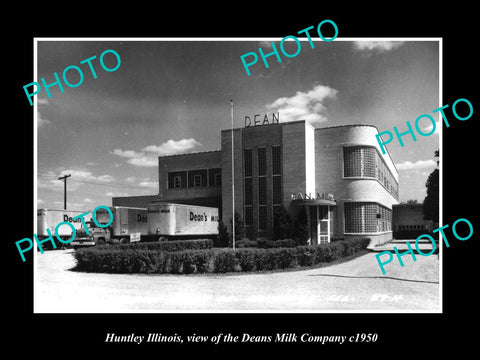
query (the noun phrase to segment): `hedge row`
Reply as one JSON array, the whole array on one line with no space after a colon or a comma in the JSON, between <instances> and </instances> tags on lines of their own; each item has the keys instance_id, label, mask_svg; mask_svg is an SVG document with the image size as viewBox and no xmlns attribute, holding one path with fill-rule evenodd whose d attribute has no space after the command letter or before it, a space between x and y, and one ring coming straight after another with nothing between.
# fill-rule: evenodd
<instances>
[{"instance_id":1,"label":"hedge row","mask_svg":"<svg viewBox=\"0 0 480 360\"><path fill-rule=\"evenodd\" d=\"M160 241L150 242L138 242L122 244L108 245L103 245L97 246L89 249L100 250L107 250L105 249L114 250L151 250L172 252L179 251L188 250L192 250L211 249L213 246L213 240L209 239L195 239L191 240Z\"/></svg>"},{"instance_id":2,"label":"hedge row","mask_svg":"<svg viewBox=\"0 0 480 360\"><path fill-rule=\"evenodd\" d=\"M310 246L301 246L293 248L274 248L270 249L242 248L235 251L231 249L218 249L186 250L171 252L162 251L157 249L153 250L117 249L107 248L101 249L89 248L80 250L75 253L77 264L76 270L83 271L117 273L156 273L160 274L222 273L237 271L254 271L284 269L302 266L311 266L321 263L327 263L355 253L366 248L370 240L366 238L354 238L333 243Z\"/></svg>"},{"instance_id":3,"label":"hedge row","mask_svg":"<svg viewBox=\"0 0 480 360\"><path fill-rule=\"evenodd\" d=\"M253 247L266 249L271 248L296 247L297 243L292 239L272 240L263 239L259 240L254 240L242 239L236 242L236 247L241 248Z\"/></svg>"}]
</instances>

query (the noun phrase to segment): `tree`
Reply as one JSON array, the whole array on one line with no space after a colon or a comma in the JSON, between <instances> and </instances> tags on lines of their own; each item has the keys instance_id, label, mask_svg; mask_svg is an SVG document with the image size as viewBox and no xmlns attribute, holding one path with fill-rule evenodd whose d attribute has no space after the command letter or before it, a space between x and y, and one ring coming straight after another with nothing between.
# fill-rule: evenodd
<instances>
[{"instance_id":1,"label":"tree","mask_svg":"<svg viewBox=\"0 0 480 360\"><path fill-rule=\"evenodd\" d=\"M236 210L234 214L235 222L234 220L235 226L235 241L237 241L244 237L244 223L242 217L238 213ZM233 222L231 217L230 220L230 229L233 229ZM233 244L232 240L233 230L232 233L229 237L230 239L230 244Z\"/></svg>"},{"instance_id":2,"label":"tree","mask_svg":"<svg viewBox=\"0 0 480 360\"><path fill-rule=\"evenodd\" d=\"M306 245L309 237L308 221L308 217L305 206L301 208L296 218L293 223L292 230L292 237L298 245Z\"/></svg>"},{"instance_id":3,"label":"tree","mask_svg":"<svg viewBox=\"0 0 480 360\"><path fill-rule=\"evenodd\" d=\"M425 220L430 220L437 224L439 220L439 170L437 167L429 176L426 182L426 190L427 194L423 202L423 212ZM435 157L439 158L439 149L435 153ZM437 159L437 166L439 165L439 161Z\"/></svg>"},{"instance_id":4,"label":"tree","mask_svg":"<svg viewBox=\"0 0 480 360\"><path fill-rule=\"evenodd\" d=\"M218 235L215 237L214 242L214 246L217 247L228 247L229 243L229 241L230 235L229 237L227 226L221 221L219 221L218 228Z\"/></svg>"},{"instance_id":5,"label":"tree","mask_svg":"<svg viewBox=\"0 0 480 360\"><path fill-rule=\"evenodd\" d=\"M292 228L292 221L290 216L287 210L283 206L274 210L274 214L273 225L273 240L285 239L290 237L292 231L291 226Z\"/></svg>"},{"instance_id":6,"label":"tree","mask_svg":"<svg viewBox=\"0 0 480 360\"><path fill-rule=\"evenodd\" d=\"M417 204L417 200L416 199L412 199L410 200L409 200L405 203L410 204Z\"/></svg>"}]
</instances>

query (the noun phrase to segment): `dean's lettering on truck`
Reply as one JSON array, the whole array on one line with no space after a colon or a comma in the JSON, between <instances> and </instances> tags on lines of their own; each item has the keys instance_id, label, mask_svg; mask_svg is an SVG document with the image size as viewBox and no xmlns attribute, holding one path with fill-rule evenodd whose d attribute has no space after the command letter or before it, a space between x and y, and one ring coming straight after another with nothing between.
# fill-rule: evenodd
<instances>
[{"instance_id":1,"label":"dean's lettering on truck","mask_svg":"<svg viewBox=\"0 0 480 360\"><path fill-rule=\"evenodd\" d=\"M190 220L193 221L215 221L219 222L218 215L212 215L211 214L210 219L206 213L200 214L196 214L192 211L190 211Z\"/></svg>"}]
</instances>

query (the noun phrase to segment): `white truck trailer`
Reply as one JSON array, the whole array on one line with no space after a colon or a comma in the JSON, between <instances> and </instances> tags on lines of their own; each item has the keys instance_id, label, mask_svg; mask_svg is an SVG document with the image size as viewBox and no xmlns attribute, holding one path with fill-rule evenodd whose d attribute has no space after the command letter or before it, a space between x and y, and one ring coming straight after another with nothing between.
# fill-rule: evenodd
<instances>
[{"instance_id":1,"label":"white truck trailer","mask_svg":"<svg viewBox=\"0 0 480 360\"><path fill-rule=\"evenodd\" d=\"M200 236L212 236L218 234L218 227L219 219L218 208L183 204L169 203L152 203L148 208L148 222L149 228L148 233L150 236L155 235L163 236L169 238L176 238Z\"/></svg>"},{"instance_id":2,"label":"white truck trailer","mask_svg":"<svg viewBox=\"0 0 480 360\"><path fill-rule=\"evenodd\" d=\"M148 235L148 217L147 208L116 206L109 207L113 215L113 220L110 226L111 242L119 242L123 243L128 242L138 242L142 236ZM107 210L103 209L99 209L96 213L96 219L98 223L105 224L110 223L111 217Z\"/></svg>"},{"instance_id":3,"label":"white truck trailer","mask_svg":"<svg viewBox=\"0 0 480 360\"><path fill-rule=\"evenodd\" d=\"M57 243L55 233L61 238L65 240L71 239L72 235L72 230L70 226L65 225L58 227L57 232L55 230L58 224L62 222L68 222L72 224L75 229L77 236L84 231L81 218L73 219L74 217L86 212L87 210L82 211L78 210L68 210L48 209L42 208L37 210L37 231L36 233L39 240L44 239L48 237L47 229L49 229L55 241ZM53 248L50 242L46 242L43 248ZM85 221L87 221L87 217L85 217Z\"/></svg>"}]
</instances>

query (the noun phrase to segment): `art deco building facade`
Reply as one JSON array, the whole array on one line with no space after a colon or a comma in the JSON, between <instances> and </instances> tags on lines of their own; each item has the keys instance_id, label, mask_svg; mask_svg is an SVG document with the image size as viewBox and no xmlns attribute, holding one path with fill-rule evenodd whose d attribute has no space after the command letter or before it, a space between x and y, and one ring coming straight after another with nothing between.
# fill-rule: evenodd
<instances>
[{"instance_id":1,"label":"art deco building facade","mask_svg":"<svg viewBox=\"0 0 480 360\"><path fill-rule=\"evenodd\" d=\"M282 207L288 211L294 220L302 210L308 218L309 243L330 242L333 237L368 235L372 240L372 244L378 244L392 239L392 206L398 203L398 173L388 153L382 155L375 137L378 132L373 125L352 125L322 128L315 128L306 121L296 121L225 130L221 131L221 150L207 152L159 157L159 194L154 196L114 198L113 205L134 206L146 206L153 201L167 201L220 207L223 221L227 224L232 217L233 209L242 216L245 227L245 235L251 239L272 236L275 213Z\"/></svg>"}]
</instances>

